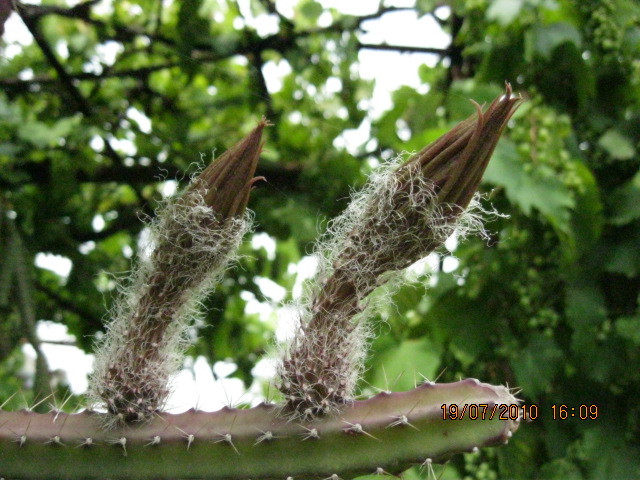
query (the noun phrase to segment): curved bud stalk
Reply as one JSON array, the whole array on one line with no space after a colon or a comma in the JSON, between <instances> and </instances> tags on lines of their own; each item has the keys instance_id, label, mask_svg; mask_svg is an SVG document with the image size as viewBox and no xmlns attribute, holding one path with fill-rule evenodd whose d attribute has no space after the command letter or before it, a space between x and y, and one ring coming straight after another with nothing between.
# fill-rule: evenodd
<instances>
[{"instance_id":1,"label":"curved bud stalk","mask_svg":"<svg viewBox=\"0 0 640 480\"><path fill-rule=\"evenodd\" d=\"M355 402L344 408L341 414L302 424L291 422L279 416L277 407L263 404L248 410L225 409L212 413L192 411L176 415L158 414L148 423L105 430L99 414L86 412L78 414L37 414L30 412L0 412L0 475L14 479L148 479L193 478L215 480L310 478L346 478L380 472L399 473L413 465L443 462L454 453L475 451L479 447L506 443L520 423L517 414L501 418L510 405L518 405L518 400L504 387L496 387L469 379L449 384L426 383L409 392L380 394L368 400ZM444 419L442 405L457 405L460 411L467 405L478 405L476 413L484 411L483 415L463 415L458 419Z\"/></svg>"},{"instance_id":2,"label":"curved bud stalk","mask_svg":"<svg viewBox=\"0 0 640 480\"><path fill-rule=\"evenodd\" d=\"M287 402L285 409L292 418L309 418L338 410L352 400L356 384L362 370L367 346L368 326L365 320L373 305L366 298L376 287L388 282L394 272L398 272L437 249L456 229L461 235L474 230L482 230L481 220L468 209L504 127L520 103L520 98L512 95L511 87L507 84L505 95L496 99L485 112L476 104L477 112L401 165L394 163L385 166L373 175L363 191L355 195L346 211L331 223L324 239L318 243L319 270L304 299L299 327L279 367L279 388Z\"/></svg>"},{"instance_id":3,"label":"curved bud stalk","mask_svg":"<svg viewBox=\"0 0 640 480\"><path fill-rule=\"evenodd\" d=\"M98 349L89 394L96 404L103 404L116 420L128 422L148 419L161 409L169 393L168 386L170 377L181 366L185 331L197 310L199 302L218 280L233 257L244 235L251 227L251 217L245 211L252 185L258 179L253 177L261 149L261 133L267 122L263 120L246 138L227 151L201 173L182 194L166 203L150 226L152 252L147 259L141 261L115 306L105 339Z\"/></svg>"}]
</instances>

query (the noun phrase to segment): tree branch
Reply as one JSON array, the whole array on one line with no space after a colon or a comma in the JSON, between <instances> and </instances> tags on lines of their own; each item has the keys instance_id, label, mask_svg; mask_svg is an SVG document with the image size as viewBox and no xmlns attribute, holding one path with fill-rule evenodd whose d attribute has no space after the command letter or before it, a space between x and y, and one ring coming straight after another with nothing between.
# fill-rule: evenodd
<instances>
[{"instance_id":1,"label":"tree branch","mask_svg":"<svg viewBox=\"0 0 640 480\"><path fill-rule=\"evenodd\" d=\"M82 183L108 183L112 182L132 184L146 184L162 181L160 173L167 179L183 178L186 173L173 165L153 162L147 166L137 165L132 167L110 166L102 166L91 173L81 170L75 171L75 181ZM290 189L295 188L303 168L296 166L286 166L263 162L257 166L256 176L265 176L269 182L281 188ZM37 163L32 162L21 165L17 173L23 173L29 178L18 181L11 181L3 179L0 172L0 188L11 190L20 185L29 184L48 184L51 180L52 161L46 159Z\"/></svg>"},{"instance_id":2,"label":"tree branch","mask_svg":"<svg viewBox=\"0 0 640 480\"><path fill-rule=\"evenodd\" d=\"M91 8L102 0L90 0L69 8L52 5L37 5L18 2L16 7L23 13L20 13L37 22L41 17L49 15L55 15L65 17L71 19L76 19L104 30L111 28L115 30L116 34L116 39L123 41L132 41L137 36L144 36L155 42L160 42L168 45L175 46L175 41L157 33L151 34L141 29L134 26L114 25L108 25L104 22L90 17Z\"/></svg>"},{"instance_id":3,"label":"tree branch","mask_svg":"<svg viewBox=\"0 0 640 480\"><path fill-rule=\"evenodd\" d=\"M28 8L24 10L18 10L24 22L49 63L55 70L62 85L75 104L77 110L87 117L93 117L94 114L91 106L74 84L71 78L66 71L55 55L51 47L46 41L38 28L38 24L40 16L30 17ZM122 163L121 158L114 149L107 138L103 137L104 147L103 153L118 164Z\"/></svg>"},{"instance_id":4,"label":"tree branch","mask_svg":"<svg viewBox=\"0 0 640 480\"><path fill-rule=\"evenodd\" d=\"M268 50L273 50L283 54L294 46L298 39L325 33L339 33L354 29L353 25L354 17L349 16L342 19L333 24L326 27L299 32L286 28L281 32L255 41L247 42L232 51L224 53L214 52L211 44L196 44L191 53L191 58L201 62L216 62L227 59L235 55L245 55ZM66 80L100 81L106 78L112 78L135 77L144 79L151 73L181 65L179 60L134 69L114 70L106 71L99 74L87 72L65 72ZM24 12L36 18L49 14L56 14L79 19L100 27L106 27L106 23L84 16L69 11L78 8L66 9L55 7L46 7L21 4ZM0 86L17 91L28 91L32 85L44 85L50 83L58 83L58 79L45 76L40 76L25 81L17 78L5 79L0 79ZM115 27L120 36L111 40L122 40L122 36L129 38L136 35L142 35L159 42L175 47L175 42L171 39L154 34L150 34L132 27ZM397 7L384 7L373 13L355 18L356 29L360 29L363 22L379 18L386 13L398 11L413 10L409 8ZM436 51L427 53L442 53ZM393 49L383 47L381 49Z\"/></svg>"},{"instance_id":5,"label":"tree branch","mask_svg":"<svg viewBox=\"0 0 640 480\"><path fill-rule=\"evenodd\" d=\"M247 56L253 67L255 83L261 99L265 102L266 108L266 115L269 121L274 124L277 124L280 117L280 113L275 111L272 98L266 84L266 80L262 69L264 64L261 51L256 51L256 52ZM277 141L277 127L273 131Z\"/></svg>"},{"instance_id":6,"label":"tree branch","mask_svg":"<svg viewBox=\"0 0 640 480\"><path fill-rule=\"evenodd\" d=\"M72 346L77 347L78 345L76 341L74 340L41 340L41 343L43 343L55 345Z\"/></svg>"},{"instance_id":7,"label":"tree branch","mask_svg":"<svg viewBox=\"0 0 640 480\"><path fill-rule=\"evenodd\" d=\"M446 49L430 47L406 46L382 44L366 44L359 41L358 48L362 49L388 51L396 51L406 53L422 53L446 56L451 52L449 48Z\"/></svg>"},{"instance_id":8,"label":"tree branch","mask_svg":"<svg viewBox=\"0 0 640 480\"><path fill-rule=\"evenodd\" d=\"M180 62L177 61L131 69L105 71L99 74L90 72L67 73L67 77L72 80L95 81L100 81L109 78L119 78L132 77L144 80L152 73L162 70L173 68L180 65ZM59 79L47 76L38 76L28 80L22 80L18 78L14 78L0 79L0 86L13 89L15 91L24 91L29 90L32 85L58 84Z\"/></svg>"},{"instance_id":9,"label":"tree branch","mask_svg":"<svg viewBox=\"0 0 640 480\"><path fill-rule=\"evenodd\" d=\"M12 218L7 218L5 224L12 239L13 250L10 255L15 256L14 271L16 284L17 304L21 317L25 336L36 352L36 366L33 389L36 396L45 395L50 389L50 374L46 358L42 351L36 328L36 309L32 292L31 264L33 266L33 258L28 259L21 237Z\"/></svg>"},{"instance_id":10,"label":"tree branch","mask_svg":"<svg viewBox=\"0 0 640 480\"><path fill-rule=\"evenodd\" d=\"M94 313L82 308L75 303L63 297L58 293L50 289L40 282L35 282L35 286L36 290L46 295L62 309L74 314L77 315L84 320L89 320L95 324L100 324L102 319L94 314ZM53 342L45 342L49 344ZM74 346L75 342L73 342Z\"/></svg>"}]
</instances>

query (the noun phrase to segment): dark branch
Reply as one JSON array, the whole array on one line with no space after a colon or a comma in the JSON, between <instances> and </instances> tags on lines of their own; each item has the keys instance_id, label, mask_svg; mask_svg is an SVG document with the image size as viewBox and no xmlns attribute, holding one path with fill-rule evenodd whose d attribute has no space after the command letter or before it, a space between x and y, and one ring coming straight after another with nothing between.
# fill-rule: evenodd
<instances>
[{"instance_id":1,"label":"dark branch","mask_svg":"<svg viewBox=\"0 0 640 480\"><path fill-rule=\"evenodd\" d=\"M74 340L45 340L41 339L40 342L42 343L55 345L72 346L77 347L78 345L76 341Z\"/></svg>"},{"instance_id":2,"label":"dark branch","mask_svg":"<svg viewBox=\"0 0 640 480\"><path fill-rule=\"evenodd\" d=\"M265 102L266 108L266 115L269 121L274 124L277 124L280 115L275 111L272 98L266 84L266 80L262 69L263 65L262 52L258 51L253 54L247 56L252 65L256 86L261 99ZM275 134L277 134L277 128L273 129Z\"/></svg>"},{"instance_id":3,"label":"dark branch","mask_svg":"<svg viewBox=\"0 0 640 480\"><path fill-rule=\"evenodd\" d=\"M269 13L277 15L282 27L291 31L295 30L295 26L292 21L280 13L277 9L275 2L271 0L259 0L260 2Z\"/></svg>"},{"instance_id":4,"label":"dark branch","mask_svg":"<svg viewBox=\"0 0 640 480\"><path fill-rule=\"evenodd\" d=\"M132 77L144 80L152 73L158 71L172 68L180 65L180 62L170 62L133 69L129 69L105 71L100 74L88 72L67 73L67 77L73 80L82 80L99 81L108 78L115 78ZM0 79L0 86L12 88L19 91L28 90L30 86L37 85L56 84L60 80L47 76L40 76L27 80L22 80L18 78Z\"/></svg>"},{"instance_id":5,"label":"dark branch","mask_svg":"<svg viewBox=\"0 0 640 480\"><path fill-rule=\"evenodd\" d=\"M430 47L404 46L397 45L379 44L371 44L359 43L357 48L364 49L374 50L395 51L407 53L421 53L432 54L436 55L445 56L449 54L449 49L436 48Z\"/></svg>"},{"instance_id":6,"label":"dark branch","mask_svg":"<svg viewBox=\"0 0 640 480\"><path fill-rule=\"evenodd\" d=\"M325 33L338 33L354 30L354 17L346 17L327 27L298 32L285 28L279 33L263 38L256 39L250 35L245 36L254 39L245 43L232 51L223 53L214 52L211 44L196 44L191 53L191 59L203 62L216 62L227 59L236 55L245 55L268 50L273 50L283 54L295 46L298 39ZM151 73L181 65L181 61L170 61L162 64L152 65L135 69L113 70L103 72L99 74L87 72L65 73L65 79L72 80L99 81L106 78L134 77L144 79ZM106 23L96 20L90 19L88 13L84 16L69 12L77 7L67 9L58 7L24 6L24 11L36 18L48 14L56 14L79 19L100 27L106 27ZM0 79L0 86L10 88L16 91L26 91L33 85L44 85L50 83L57 83L59 79L41 76L26 80L14 78L10 79ZM175 42L171 39L139 30L132 27L115 27L118 37L113 39L121 41L125 37L129 39L136 35L146 36L155 41L175 47ZM384 7L373 13L355 18L355 29L360 29L363 22L378 18L389 12L411 10L410 8L392 7ZM412 47L413 52L419 47ZM435 51L427 53L442 53ZM393 49L383 47L379 49Z\"/></svg>"},{"instance_id":7,"label":"dark branch","mask_svg":"<svg viewBox=\"0 0 640 480\"><path fill-rule=\"evenodd\" d=\"M184 178L185 172L170 164L163 164L154 161L151 165L126 167L118 166L103 166L90 173L81 170L75 171L75 178L76 182L104 183L113 182L131 184L147 184L161 181L165 179L173 179ZM0 188L11 190L20 185L29 184L45 184L50 183L52 176L52 165L50 160L44 160L37 163L33 162L21 164L14 176L20 177L19 173L25 174L28 178L17 181L5 180L0 174ZM269 182L283 189L291 189L296 185L301 173L301 167L284 166L265 162L258 165L256 176L265 176Z\"/></svg>"},{"instance_id":8,"label":"dark branch","mask_svg":"<svg viewBox=\"0 0 640 480\"><path fill-rule=\"evenodd\" d=\"M24 13L28 10L18 10L25 24L48 62L56 72L59 81L66 92L75 105L75 108L86 116L91 116L91 108L89 104L78 91L62 65L58 60L49 44L45 40L38 27L38 16L32 17Z\"/></svg>"},{"instance_id":9,"label":"dark branch","mask_svg":"<svg viewBox=\"0 0 640 480\"><path fill-rule=\"evenodd\" d=\"M92 323L99 324L101 321L100 317L94 313L82 308L77 304L63 297L58 293L50 289L41 283L37 281L33 283L36 290L44 294L57 304L60 308L76 315L83 319L92 321Z\"/></svg>"},{"instance_id":10,"label":"dark branch","mask_svg":"<svg viewBox=\"0 0 640 480\"><path fill-rule=\"evenodd\" d=\"M93 117L93 112L91 106L74 84L71 78L66 71L55 55L52 49L43 36L38 26L40 16L30 17L26 10L19 10L21 17L43 53L45 57L55 71L62 86L73 101L78 111L87 117ZM121 163L121 159L110 143L108 139L103 137L103 141L105 146L103 152L105 155L119 164Z\"/></svg>"},{"instance_id":11,"label":"dark branch","mask_svg":"<svg viewBox=\"0 0 640 480\"><path fill-rule=\"evenodd\" d=\"M160 42L175 47L175 41L157 33L151 34L135 26L113 25L108 25L103 21L91 18L91 8L101 0L91 0L69 8L51 5L36 5L32 4L18 3L18 9L23 15L37 22L41 17L48 15L55 15L80 20L86 23L97 27L102 30L113 29L116 33L114 40L127 41L132 41L138 36L144 36L155 42Z\"/></svg>"}]
</instances>

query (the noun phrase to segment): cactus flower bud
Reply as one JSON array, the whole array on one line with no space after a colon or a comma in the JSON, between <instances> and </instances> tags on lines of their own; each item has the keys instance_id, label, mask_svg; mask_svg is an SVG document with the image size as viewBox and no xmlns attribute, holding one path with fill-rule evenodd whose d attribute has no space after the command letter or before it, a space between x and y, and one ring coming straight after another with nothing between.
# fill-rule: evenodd
<instances>
[{"instance_id":1,"label":"cactus flower bud","mask_svg":"<svg viewBox=\"0 0 640 480\"><path fill-rule=\"evenodd\" d=\"M147 259L141 260L115 305L105 338L96 353L96 363L90 386L90 395L96 403L105 405L114 418L127 422L145 420L161 409L169 394L169 379L182 365L185 332L198 310L201 300L216 283L227 266L232 261L244 234L251 228L251 216L245 212L251 188L258 178L253 178L261 149L261 133L267 122L263 119L249 135L222 155L203 171L181 195L168 200L149 227L151 252Z\"/></svg>"},{"instance_id":2,"label":"cactus flower bud","mask_svg":"<svg viewBox=\"0 0 640 480\"><path fill-rule=\"evenodd\" d=\"M204 202L225 219L235 216L241 216L245 211L249 198L251 188L255 182L265 177L253 177L256 169L262 146L261 137L264 127L270 125L264 118L249 135L225 152L214 162L202 171L192 186L190 190L205 189Z\"/></svg>"},{"instance_id":3,"label":"cactus flower bud","mask_svg":"<svg viewBox=\"0 0 640 480\"><path fill-rule=\"evenodd\" d=\"M332 411L352 399L356 384L363 367L368 331L365 314L374 306L366 298L376 287L389 281L390 273L398 272L437 249L457 229L481 228L480 220L472 214L466 213L505 125L520 103L520 98L512 96L511 88L507 83L506 94L496 99L485 112L476 104L476 113L402 164L392 163L373 174L365 188L355 196L345 212L332 221L324 238L317 246L316 251L319 261L319 270L303 300L298 331L284 355L279 370L281 381L280 390L288 400L285 408L292 416L309 417Z\"/></svg>"},{"instance_id":4,"label":"cactus flower bud","mask_svg":"<svg viewBox=\"0 0 640 480\"><path fill-rule=\"evenodd\" d=\"M467 207L476 191L496 145L506 124L521 102L521 98L512 96L511 86L507 83L505 95L494 100L485 113L475 101L477 113L461 123L416 154L398 170L401 180L406 182L405 190L409 188L412 168L419 165L421 175L432 182L436 188L437 202L444 205L457 206L461 212Z\"/></svg>"}]
</instances>

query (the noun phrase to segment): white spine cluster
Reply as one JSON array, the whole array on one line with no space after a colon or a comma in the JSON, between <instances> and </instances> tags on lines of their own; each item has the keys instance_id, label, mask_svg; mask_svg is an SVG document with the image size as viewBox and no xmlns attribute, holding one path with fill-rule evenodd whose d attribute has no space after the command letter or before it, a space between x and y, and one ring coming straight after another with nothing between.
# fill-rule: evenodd
<instances>
[{"instance_id":1,"label":"white spine cluster","mask_svg":"<svg viewBox=\"0 0 640 480\"><path fill-rule=\"evenodd\" d=\"M104 405L115 418L125 422L145 419L161 409L169 393L169 379L181 366L187 328L198 313L201 300L217 282L237 250L245 233L251 229L252 218L249 213L221 221L218 215L205 202L200 188L186 190L182 196L168 200L150 226L149 257L141 260L127 282L121 288L102 344L98 347L89 393L94 403Z\"/></svg>"}]
</instances>

